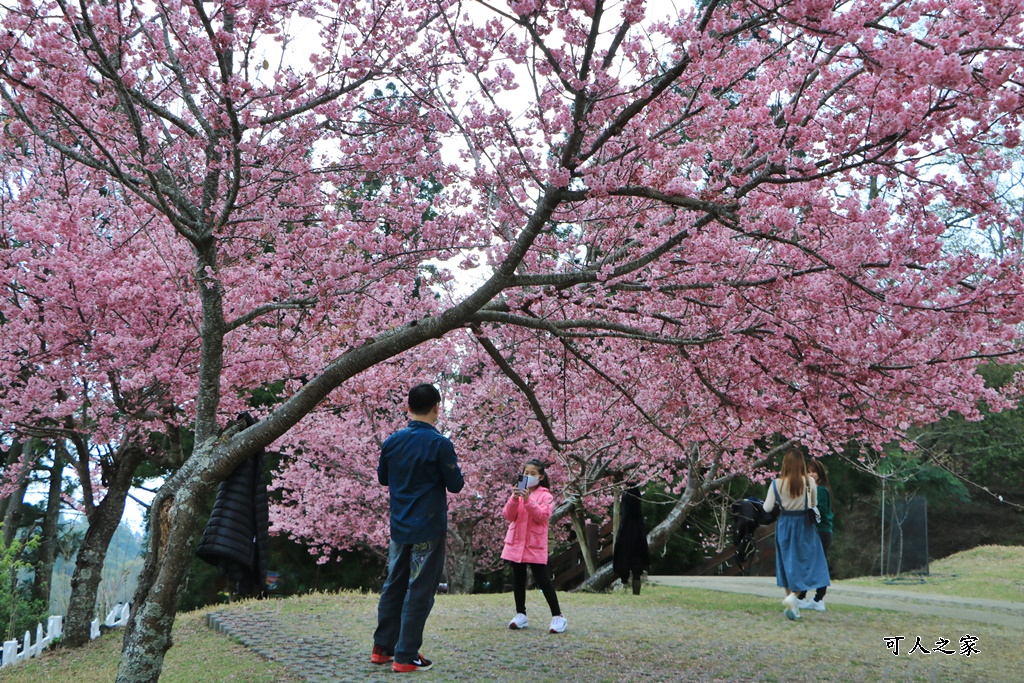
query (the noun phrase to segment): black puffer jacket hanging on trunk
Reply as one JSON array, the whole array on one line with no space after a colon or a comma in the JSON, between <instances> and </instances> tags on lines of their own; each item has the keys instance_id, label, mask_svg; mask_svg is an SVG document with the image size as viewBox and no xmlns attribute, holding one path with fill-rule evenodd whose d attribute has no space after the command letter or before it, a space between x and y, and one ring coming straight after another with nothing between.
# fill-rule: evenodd
<instances>
[{"instance_id":1,"label":"black puffer jacket hanging on trunk","mask_svg":"<svg viewBox=\"0 0 1024 683\"><path fill-rule=\"evenodd\" d=\"M613 571L626 584L631 573L633 577L633 593L640 594L640 574L651 567L646 527L641 509L641 493L638 487L631 486L623 494L621 504L621 520L613 551Z\"/></svg>"},{"instance_id":2,"label":"black puffer jacket hanging on trunk","mask_svg":"<svg viewBox=\"0 0 1024 683\"><path fill-rule=\"evenodd\" d=\"M268 563L269 533L269 516L267 490L265 478L265 452L261 449L242 463L219 485L212 513L197 550L199 558L217 567L231 583L232 592L240 596L250 596L262 593L265 585ZM247 413L243 417L248 425L255 423Z\"/></svg>"}]
</instances>

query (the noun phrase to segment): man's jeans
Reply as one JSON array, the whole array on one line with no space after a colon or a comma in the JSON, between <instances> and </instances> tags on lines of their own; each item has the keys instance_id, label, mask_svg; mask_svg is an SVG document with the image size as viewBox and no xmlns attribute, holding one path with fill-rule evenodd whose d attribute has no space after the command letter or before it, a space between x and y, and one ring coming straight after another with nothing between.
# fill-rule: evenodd
<instances>
[{"instance_id":1,"label":"man's jeans","mask_svg":"<svg viewBox=\"0 0 1024 683\"><path fill-rule=\"evenodd\" d=\"M378 607L378 626L374 634L374 644L393 654L397 663L410 663L419 655L425 622L433 606L435 593L444 568L446 534L424 543L410 544L389 543L388 577L383 587Z\"/></svg>"}]
</instances>

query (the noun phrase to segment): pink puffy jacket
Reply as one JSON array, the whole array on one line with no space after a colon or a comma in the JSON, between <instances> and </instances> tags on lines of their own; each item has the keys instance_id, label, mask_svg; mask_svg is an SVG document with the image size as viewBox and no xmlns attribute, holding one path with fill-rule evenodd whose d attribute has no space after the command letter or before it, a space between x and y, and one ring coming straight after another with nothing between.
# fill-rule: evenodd
<instances>
[{"instance_id":1,"label":"pink puffy jacket","mask_svg":"<svg viewBox=\"0 0 1024 683\"><path fill-rule=\"evenodd\" d=\"M528 501L524 502L519 498L511 495L503 509L503 515L511 523L505 537L503 550L501 555L502 559L519 563L548 564L548 524L553 505L553 497L547 488L539 486L532 490Z\"/></svg>"}]
</instances>

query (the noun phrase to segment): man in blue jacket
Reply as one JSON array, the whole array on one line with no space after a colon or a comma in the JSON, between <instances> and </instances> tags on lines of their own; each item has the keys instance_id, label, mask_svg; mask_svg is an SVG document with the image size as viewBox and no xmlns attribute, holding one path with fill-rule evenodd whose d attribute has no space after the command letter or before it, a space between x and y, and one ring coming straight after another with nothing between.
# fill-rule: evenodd
<instances>
[{"instance_id":1,"label":"man in blue jacket","mask_svg":"<svg viewBox=\"0 0 1024 683\"><path fill-rule=\"evenodd\" d=\"M463 489L464 481L452 443L435 428L441 399L438 391L432 384L420 384L410 389L408 403L411 420L408 426L392 434L382 445L378 468L378 481L389 488L391 541L389 548L388 573L378 605L378 626L375 632L371 662L379 664L391 663L394 672L426 671L433 665L419 653L425 622L434 603L434 596L444 568L447 530L447 490L455 494Z\"/></svg>"}]
</instances>

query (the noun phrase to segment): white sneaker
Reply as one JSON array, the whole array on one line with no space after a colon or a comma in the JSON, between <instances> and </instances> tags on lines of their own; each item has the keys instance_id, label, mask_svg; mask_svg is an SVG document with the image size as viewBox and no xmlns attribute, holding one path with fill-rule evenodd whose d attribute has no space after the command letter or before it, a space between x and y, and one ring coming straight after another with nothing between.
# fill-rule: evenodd
<instances>
[{"instance_id":1,"label":"white sneaker","mask_svg":"<svg viewBox=\"0 0 1024 683\"><path fill-rule=\"evenodd\" d=\"M562 615L552 616L549 633L563 633L567 627L567 621Z\"/></svg>"},{"instance_id":2,"label":"white sneaker","mask_svg":"<svg viewBox=\"0 0 1024 683\"><path fill-rule=\"evenodd\" d=\"M813 599L809 598L803 599L798 599L797 606L799 609L803 609L812 608L813 603L814 603Z\"/></svg>"},{"instance_id":3,"label":"white sneaker","mask_svg":"<svg viewBox=\"0 0 1024 683\"><path fill-rule=\"evenodd\" d=\"M791 593L781 602L785 606L784 613L787 619L791 620L795 620L800 618L798 602L796 595Z\"/></svg>"},{"instance_id":4,"label":"white sneaker","mask_svg":"<svg viewBox=\"0 0 1024 683\"><path fill-rule=\"evenodd\" d=\"M807 608L817 611L822 612L827 611L823 600L817 601L811 600ZM805 607L802 604L801 607Z\"/></svg>"},{"instance_id":5,"label":"white sneaker","mask_svg":"<svg viewBox=\"0 0 1024 683\"><path fill-rule=\"evenodd\" d=\"M518 630L527 628L528 624L527 616L522 613L517 613L514 617L509 624L508 628L512 630Z\"/></svg>"}]
</instances>

